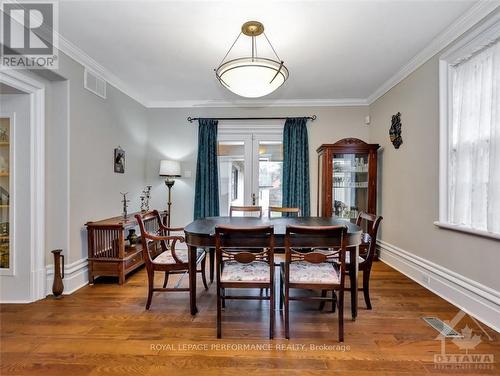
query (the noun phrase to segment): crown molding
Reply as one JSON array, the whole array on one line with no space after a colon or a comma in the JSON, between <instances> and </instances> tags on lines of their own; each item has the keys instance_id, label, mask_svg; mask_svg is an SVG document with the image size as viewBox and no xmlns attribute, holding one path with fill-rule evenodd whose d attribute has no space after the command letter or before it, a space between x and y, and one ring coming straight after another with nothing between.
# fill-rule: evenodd
<instances>
[{"instance_id":1,"label":"crown molding","mask_svg":"<svg viewBox=\"0 0 500 376\"><path fill-rule=\"evenodd\" d=\"M481 0L473 6L435 38L430 43L395 74L385 82L366 99L367 103L370 105L407 77L427 61L450 44L468 30L496 10L500 6L500 2L496 0Z\"/></svg>"},{"instance_id":2,"label":"crown molding","mask_svg":"<svg viewBox=\"0 0 500 376\"><path fill-rule=\"evenodd\" d=\"M142 105L146 107L146 101L136 92L116 76L104 67L82 50L71 42L59 34L59 50L75 61L101 78L111 85Z\"/></svg>"},{"instance_id":3,"label":"crown molding","mask_svg":"<svg viewBox=\"0 0 500 376\"><path fill-rule=\"evenodd\" d=\"M148 101L129 86L83 51L59 34L59 49L68 56L106 81L111 85L147 108L183 108L210 107L215 108L236 107L333 107L366 106L370 105L407 77L427 61L476 24L500 7L500 0L480 0L440 34L426 47L416 55L394 75L385 82L366 98L315 99L282 99L274 100L270 99L254 100L184 100L162 101Z\"/></svg>"},{"instance_id":4,"label":"crown molding","mask_svg":"<svg viewBox=\"0 0 500 376\"><path fill-rule=\"evenodd\" d=\"M270 99L256 100L185 100L163 101L147 101L111 72L78 47L61 35L59 35L59 50L78 63L98 76L117 89L147 108L183 108L210 107L214 108L235 107L330 107L368 106L367 100L363 98L320 99L282 99L274 100Z\"/></svg>"},{"instance_id":5,"label":"crown molding","mask_svg":"<svg viewBox=\"0 0 500 376\"><path fill-rule=\"evenodd\" d=\"M333 107L364 106L368 106L366 99L360 98L347 98L345 99L283 99L273 100L269 99L259 100L236 100L232 101L228 100L196 100L174 101L152 101L147 103L145 107L152 108L182 108L205 107L221 108L228 107L302 107Z\"/></svg>"}]
</instances>

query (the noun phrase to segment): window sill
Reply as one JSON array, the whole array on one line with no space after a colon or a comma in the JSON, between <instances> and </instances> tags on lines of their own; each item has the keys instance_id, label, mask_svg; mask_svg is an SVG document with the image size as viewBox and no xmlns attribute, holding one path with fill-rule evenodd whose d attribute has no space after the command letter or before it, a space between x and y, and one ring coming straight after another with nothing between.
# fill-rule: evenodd
<instances>
[{"instance_id":1,"label":"window sill","mask_svg":"<svg viewBox=\"0 0 500 376\"><path fill-rule=\"evenodd\" d=\"M450 230L457 231L474 235L484 237L500 240L500 234L495 233L481 230L473 229L468 227L437 221L433 224L439 227Z\"/></svg>"}]
</instances>

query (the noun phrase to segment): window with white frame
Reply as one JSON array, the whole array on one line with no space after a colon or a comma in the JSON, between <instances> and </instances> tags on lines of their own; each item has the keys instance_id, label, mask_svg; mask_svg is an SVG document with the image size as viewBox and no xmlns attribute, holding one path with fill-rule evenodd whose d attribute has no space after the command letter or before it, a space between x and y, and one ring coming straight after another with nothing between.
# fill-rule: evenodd
<instances>
[{"instance_id":1,"label":"window with white frame","mask_svg":"<svg viewBox=\"0 0 500 376\"><path fill-rule=\"evenodd\" d=\"M461 46L444 55L440 62L441 127L440 138L440 219L438 225L495 237L500 237L500 26L497 22L491 27L464 41Z\"/></svg>"}]
</instances>

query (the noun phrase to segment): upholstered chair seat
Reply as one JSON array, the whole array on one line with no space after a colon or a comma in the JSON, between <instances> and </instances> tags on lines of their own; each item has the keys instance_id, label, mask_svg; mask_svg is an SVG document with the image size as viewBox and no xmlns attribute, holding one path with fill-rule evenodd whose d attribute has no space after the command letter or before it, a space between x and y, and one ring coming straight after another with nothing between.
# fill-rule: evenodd
<instances>
[{"instance_id":1,"label":"upholstered chair seat","mask_svg":"<svg viewBox=\"0 0 500 376\"><path fill-rule=\"evenodd\" d=\"M226 261L224 264L221 276L221 282L264 282L268 283L270 280L270 271L268 262L256 261L248 263L241 263L234 261Z\"/></svg>"},{"instance_id":2,"label":"upholstered chair seat","mask_svg":"<svg viewBox=\"0 0 500 376\"><path fill-rule=\"evenodd\" d=\"M163 252L154 259L153 262L159 264L176 264L177 262L170 251L167 251ZM188 261L188 250L186 249L176 249L175 253L180 262L185 263L189 262ZM202 249L198 249L197 252L197 260L202 256L204 252Z\"/></svg>"},{"instance_id":3,"label":"upholstered chair seat","mask_svg":"<svg viewBox=\"0 0 500 376\"><path fill-rule=\"evenodd\" d=\"M336 267L331 263L322 263L316 264L305 261L290 263L290 283L320 284L336 284L340 282L339 274Z\"/></svg>"}]
</instances>

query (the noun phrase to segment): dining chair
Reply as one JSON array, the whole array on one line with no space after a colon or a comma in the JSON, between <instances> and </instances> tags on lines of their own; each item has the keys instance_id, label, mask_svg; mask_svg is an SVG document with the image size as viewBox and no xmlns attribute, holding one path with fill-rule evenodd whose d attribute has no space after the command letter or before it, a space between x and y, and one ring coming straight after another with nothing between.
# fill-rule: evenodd
<instances>
[{"instance_id":1,"label":"dining chair","mask_svg":"<svg viewBox=\"0 0 500 376\"><path fill-rule=\"evenodd\" d=\"M372 265L376 252L376 243L379 227L383 217L364 212L360 212L355 223L359 226L366 225L367 232L362 234L362 241L359 247L359 255L358 264L359 271L363 271L363 287L358 289L363 291L365 302L368 310L372 309L369 292L369 284ZM352 268L349 257L346 257L347 272L351 273Z\"/></svg>"},{"instance_id":2,"label":"dining chair","mask_svg":"<svg viewBox=\"0 0 500 376\"><path fill-rule=\"evenodd\" d=\"M272 339L274 334L275 297L274 286L274 226L239 227L225 226L216 226L215 230L216 240L216 269L217 291L217 338L221 338L222 316L222 310L225 300L230 299L265 300L269 300L269 338ZM270 294L265 296L239 295L226 295L226 288L237 289L243 288L247 289L251 288L270 289Z\"/></svg>"},{"instance_id":3,"label":"dining chair","mask_svg":"<svg viewBox=\"0 0 500 376\"><path fill-rule=\"evenodd\" d=\"M262 216L262 207L260 206L235 206L231 205L230 207L229 216L233 218L233 212L253 213L258 213L258 217L261 218Z\"/></svg>"},{"instance_id":4,"label":"dining chair","mask_svg":"<svg viewBox=\"0 0 500 376\"><path fill-rule=\"evenodd\" d=\"M379 227L383 217L361 211L358 215L356 222L358 226L366 228L368 232L363 232L361 238L361 243L359 246L358 267L358 271L363 273L363 282L362 287L358 288L358 291L363 291L364 299L368 310L372 310L372 306L369 293L369 284L372 264L376 254L376 243ZM352 273L353 265L351 265L350 252L347 252L346 257L346 269L348 273ZM320 309L321 311L324 307L325 302L320 302ZM352 293L351 287L345 289ZM326 291L323 291L323 296L326 296Z\"/></svg>"},{"instance_id":5,"label":"dining chair","mask_svg":"<svg viewBox=\"0 0 500 376\"><path fill-rule=\"evenodd\" d=\"M285 262L281 264L280 283L280 305L282 309L284 304L285 326L285 338L290 339L290 323L289 306L291 300L316 300L325 301L329 300L336 301L338 308L339 341L343 343L344 337L344 292L346 269L346 262L347 226L320 226L316 227L288 225L286 229L285 242ZM322 296L290 296L290 289L332 291L332 298ZM335 291L338 291L338 299L335 299Z\"/></svg>"},{"instance_id":6,"label":"dining chair","mask_svg":"<svg viewBox=\"0 0 500 376\"><path fill-rule=\"evenodd\" d=\"M300 208L282 207L278 207L270 206L268 209L268 217L271 218L272 218L272 213L281 213L282 217L284 213L289 214L296 214L296 216L300 216Z\"/></svg>"},{"instance_id":7,"label":"dining chair","mask_svg":"<svg viewBox=\"0 0 500 376\"><path fill-rule=\"evenodd\" d=\"M189 288L167 288L168 279L170 274L184 274L189 270L187 249L176 249L177 243L184 243L184 237L179 235L166 235L167 233L183 231L183 228L170 228L164 225L157 210L143 214L136 214L135 217L139 226L141 234L142 254L146 267L148 279L148 294L146 306L146 310L149 310L154 292L178 292L189 291ZM195 271L201 273L202 279L205 289L208 289L205 273L205 252L202 250L198 250L196 264L201 264L201 268ZM165 273L164 277L163 288L158 288L154 287L154 277L155 271L161 272ZM153 258L151 254L158 254Z\"/></svg>"}]
</instances>

